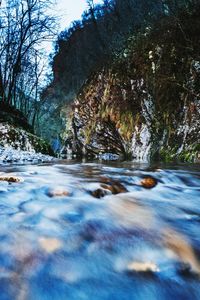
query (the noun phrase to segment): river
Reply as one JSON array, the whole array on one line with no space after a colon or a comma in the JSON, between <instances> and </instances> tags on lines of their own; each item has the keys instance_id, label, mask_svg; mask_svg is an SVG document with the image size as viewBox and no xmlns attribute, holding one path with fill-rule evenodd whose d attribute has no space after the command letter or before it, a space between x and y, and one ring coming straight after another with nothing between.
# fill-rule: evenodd
<instances>
[{"instance_id":1,"label":"river","mask_svg":"<svg viewBox=\"0 0 200 300\"><path fill-rule=\"evenodd\" d=\"M7 182L12 180L0 181L0 300L120 300L143 300L200 299L200 165L158 165L137 164L132 162L110 163L58 161L54 163L35 165L0 165L0 177L19 178L19 182ZM150 176L158 184L151 188L145 188L141 183L143 179ZM113 186L118 187L122 193L116 195L118 191L113 193Z\"/></svg>"}]
</instances>

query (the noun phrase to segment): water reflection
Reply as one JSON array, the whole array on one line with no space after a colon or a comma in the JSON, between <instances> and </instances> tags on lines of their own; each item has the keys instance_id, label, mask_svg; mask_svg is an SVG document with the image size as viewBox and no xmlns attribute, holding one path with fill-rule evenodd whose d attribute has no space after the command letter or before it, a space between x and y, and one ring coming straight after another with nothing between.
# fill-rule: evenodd
<instances>
[{"instance_id":1,"label":"water reflection","mask_svg":"<svg viewBox=\"0 0 200 300\"><path fill-rule=\"evenodd\" d=\"M165 166L136 165L128 162L107 164L89 163L70 163L62 162L58 164L11 166L0 166L0 176L14 176L24 179L19 182L0 181L0 299L13 300L27 300L106 299L132 299L140 300L153 299L200 299L200 239L199 235L200 225L200 169L198 165ZM150 189L144 188L140 182L147 176L152 176L158 183ZM101 197L96 197L96 190L105 190Z\"/></svg>"}]
</instances>

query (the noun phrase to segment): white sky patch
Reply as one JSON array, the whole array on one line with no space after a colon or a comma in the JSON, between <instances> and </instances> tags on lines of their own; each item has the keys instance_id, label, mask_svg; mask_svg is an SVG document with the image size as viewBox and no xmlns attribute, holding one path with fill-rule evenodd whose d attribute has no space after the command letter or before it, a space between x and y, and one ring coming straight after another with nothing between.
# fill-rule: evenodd
<instances>
[{"instance_id":1,"label":"white sky patch","mask_svg":"<svg viewBox=\"0 0 200 300\"><path fill-rule=\"evenodd\" d=\"M57 3L56 6L55 10L56 14L60 16L60 29L63 30L68 27L69 27L72 21L81 19L81 16L85 9L86 11L87 7L87 1L85 0L57 0L56 3ZM98 4L104 2L101 0L94 0L94 4Z\"/></svg>"},{"instance_id":2,"label":"white sky patch","mask_svg":"<svg viewBox=\"0 0 200 300\"><path fill-rule=\"evenodd\" d=\"M59 26L59 32L60 32L68 28L69 28L71 23L76 20L80 20L83 13L87 8L88 7L87 2L86 0L55 0L56 4L55 5L51 10L49 14L57 16L59 20L58 22ZM45 50L49 53L53 51L53 49L52 42L45 42L44 45ZM94 4L99 4L103 3L103 0L93 0Z\"/></svg>"}]
</instances>

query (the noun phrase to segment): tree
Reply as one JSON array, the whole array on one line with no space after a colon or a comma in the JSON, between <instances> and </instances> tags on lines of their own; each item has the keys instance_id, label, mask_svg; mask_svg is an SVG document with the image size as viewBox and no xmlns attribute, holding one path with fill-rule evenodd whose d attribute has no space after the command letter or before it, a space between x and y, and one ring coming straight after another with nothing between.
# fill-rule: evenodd
<instances>
[{"instance_id":1,"label":"tree","mask_svg":"<svg viewBox=\"0 0 200 300\"><path fill-rule=\"evenodd\" d=\"M41 75L42 68L40 65L42 55L41 48L41 43L51 39L55 36L55 32L53 30L55 23L55 18L46 14L46 8L52 4L51 0L5 0L5 5L1 8L0 15L1 22L0 31L0 95L3 102L21 109L26 115L30 108L28 103L32 100L37 101L38 95L38 90L39 78Z\"/></svg>"}]
</instances>

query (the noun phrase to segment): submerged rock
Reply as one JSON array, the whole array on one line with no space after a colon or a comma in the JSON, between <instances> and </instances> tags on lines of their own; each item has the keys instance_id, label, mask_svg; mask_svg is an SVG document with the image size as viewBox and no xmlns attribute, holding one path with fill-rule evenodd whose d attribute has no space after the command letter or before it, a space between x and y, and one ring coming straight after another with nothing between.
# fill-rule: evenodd
<instances>
[{"instance_id":1,"label":"submerged rock","mask_svg":"<svg viewBox=\"0 0 200 300\"><path fill-rule=\"evenodd\" d=\"M49 238L41 237L41 239L40 237L38 241L39 243L39 244L43 250L50 254L58 250L62 247L62 243L59 239L55 238Z\"/></svg>"}]
</instances>

